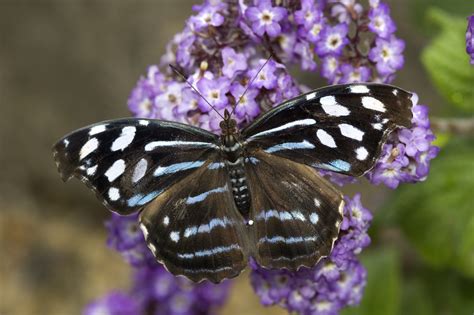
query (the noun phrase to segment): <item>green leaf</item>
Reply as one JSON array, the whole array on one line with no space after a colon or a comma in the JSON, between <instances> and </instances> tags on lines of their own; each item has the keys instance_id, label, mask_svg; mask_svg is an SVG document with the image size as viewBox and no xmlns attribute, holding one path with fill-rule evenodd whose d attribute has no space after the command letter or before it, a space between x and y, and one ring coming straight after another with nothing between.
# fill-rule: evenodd
<instances>
[{"instance_id":1,"label":"green leaf","mask_svg":"<svg viewBox=\"0 0 474 315\"><path fill-rule=\"evenodd\" d=\"M422 61L432 80L435 85L444 97L453 105L467 112L474 112L474 69L469 62L469 57L466 52L465 35L467 26L467 22L466 18L455 17L451 16L439 9L431 8L428 12L428 18L435 24L441 28L440 32L423 52L421 57Z\"/></svg>"},{"instance_id":2,"label":"green leaf","mask_svg":"<svg viewBox=\"0 0 474 315\"><path fill-rule=\"evenodd\" d=\"M466 140L462 141L453 141L443 149L437 159L433 160L430 175L425 183L413 185L406 185L399 189L392 199L388 210L395 214L395 219L407 237L420 252L425 261L436 267L451 267L474 279L474 142Z\"/></svg>"},{"instance_id":3,"label":"green leaf","mask_svg":"<svg viewBox=\"0 0 474 315\"><path fill-rule=\"evenodd\" d=\"M379 249L381 248L366 252L362 255L362 262L367 269L368 273L368 281L361 304L357 307L346 308L341 314L376 315L382 314L387 315L395 315L399 313L400 299L401 295L400 284L400 270L398 253L392 249Z\"/></svg>"}]
</instances>

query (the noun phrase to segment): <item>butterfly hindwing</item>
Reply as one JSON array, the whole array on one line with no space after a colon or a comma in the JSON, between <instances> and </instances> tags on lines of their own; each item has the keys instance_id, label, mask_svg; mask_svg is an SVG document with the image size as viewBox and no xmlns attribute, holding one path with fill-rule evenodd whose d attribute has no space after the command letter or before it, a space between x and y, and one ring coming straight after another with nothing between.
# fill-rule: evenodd
<instances>
[{"instance_id":1,"label":"butterfly hindwing","mask_svg":"<svg viewBox=\"0 0 474 315\"><path fill-rule=\"evenodd\" d=\"M224 163L218 161L203 165L195 172L179 183L175 184L144 208L140 215L140 220L148 245L159 261L163 262L167 269L175 275L183 275L196 282L206 279L216 283L226 278L236 277L247 265L248 250L247 229L234 204L229 178Z\"/></svg>"},{"instance_id":2,"label":"butterfly hindwing","mask_svg":"<svg viewBox=\"0 0 474 315\"><path fill-rule=\"evenodd\" d=\"M389 133L399 126L409 127L411 123L412 94L393 86L377 84L351 84L332 86L318 89L288 101L265 114L241 132L246 140L248 150L261 149L269 153L290 159L297 162L319 168L354 176L361 176L372 168Z\"/></svg>"},{"instance_id":3,"label":"butterfly hindwing","mask_svg":"<svg viewBox=\"0 0 474 315\"><path fill-rule=\"evenodd\" d=\"M329 255L339 231L339 227L342 220L342 210L344 202L341 194L311 167L257 150L253 153L252 157L246 159L246 171L251 197L251 217L253 221L254 251L253 256L261 266L268 268L286 268L293 271L297 270L300 266L312 267L322 257Z\"/></svg>"},{"instance_id":4,"label":"butterfly hindwing","mask_svg":"<svg viewBox=\"0 0 474 315\"><path fill-rule=\"evenodd\" d=\"M210 159L214 159L217 154L217 136L204 130L187 125L176 123L154 120L129 118L102 122L78 130L66 136L56 143L53 149L55 159L62 178L66 180L73 176L78 177L91 188L106 207L113 211L123 214L129 214L139 209L163 192L168 186L181 180L193 172Z\"/></svg>"}]
</instances>

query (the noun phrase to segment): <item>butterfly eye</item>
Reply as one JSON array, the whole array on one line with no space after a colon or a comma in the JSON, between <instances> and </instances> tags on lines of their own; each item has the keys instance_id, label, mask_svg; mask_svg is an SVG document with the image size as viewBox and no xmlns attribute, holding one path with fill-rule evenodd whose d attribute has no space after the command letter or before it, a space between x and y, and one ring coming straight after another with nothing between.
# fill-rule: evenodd
<instances>
[{"instance_id":1,"label":"butterfly eye","mask_svg":"<svg viewBox=\"0 0 474 315\"><path fill-rule=\"evenodd\" d=\"M221 129L221 130L225 130L226 128L226 123L224 120L220 122L219 125Z\"/></svg>"}]
</instances>

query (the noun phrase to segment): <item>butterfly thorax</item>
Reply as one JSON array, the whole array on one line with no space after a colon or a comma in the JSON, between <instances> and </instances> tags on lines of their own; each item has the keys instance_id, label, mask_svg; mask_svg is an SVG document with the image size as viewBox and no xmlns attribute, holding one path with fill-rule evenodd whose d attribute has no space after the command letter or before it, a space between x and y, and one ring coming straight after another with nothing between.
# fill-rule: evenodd
<instances>
[{"instance_id":1,"label":"butterfly thorax","mask_svg":"<svg viewBox=\"0 0 474 315\"><path fill-rule=\"evenodd\" d=\"M224 117L225 119L220 123L221 131L221 136L222 150L226 160L226 164L229 171L230 179L234 201L239 211L247 222L248 218L250 205L250 197L244 169L244 159L243 148L235 120L231 118L229 113L225 110Z\"/></svg>"}]
</instances>

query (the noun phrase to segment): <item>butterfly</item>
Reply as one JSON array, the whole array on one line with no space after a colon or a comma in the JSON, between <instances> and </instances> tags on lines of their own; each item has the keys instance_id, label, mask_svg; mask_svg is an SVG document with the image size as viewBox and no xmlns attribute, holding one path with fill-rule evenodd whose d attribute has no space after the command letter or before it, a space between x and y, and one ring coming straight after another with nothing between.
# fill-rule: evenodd
<instances>
[{"instance_id":1,"label":"butterfly","mask_svg":"<svg viewBox=\"0 0 474 315\"><path fill-rule=\"evenodd\" d=\"M399 127L411 127L412 94L394 86L379 84L348 84L330 86L311 91L277 105L241 131L227 110L220 124L221 136L193 126L175 122L151 119L129 118L105 121L74 131L57 142L53 147L54 157L63 181L76 176L96 193L98 199L110 210L125 215L140 211L139 222L148 246L155 256L172 274L185 276L196 282L206 279L216 283L239 275L247 265L250 256L263 268L284 268L294 272L303 266L312 267L322 258L329 255L338 236L343 216L343 195L318 173L317 168L351 176L362 176L373 167L390 132Z\"/></svg>"}]
</instances>

